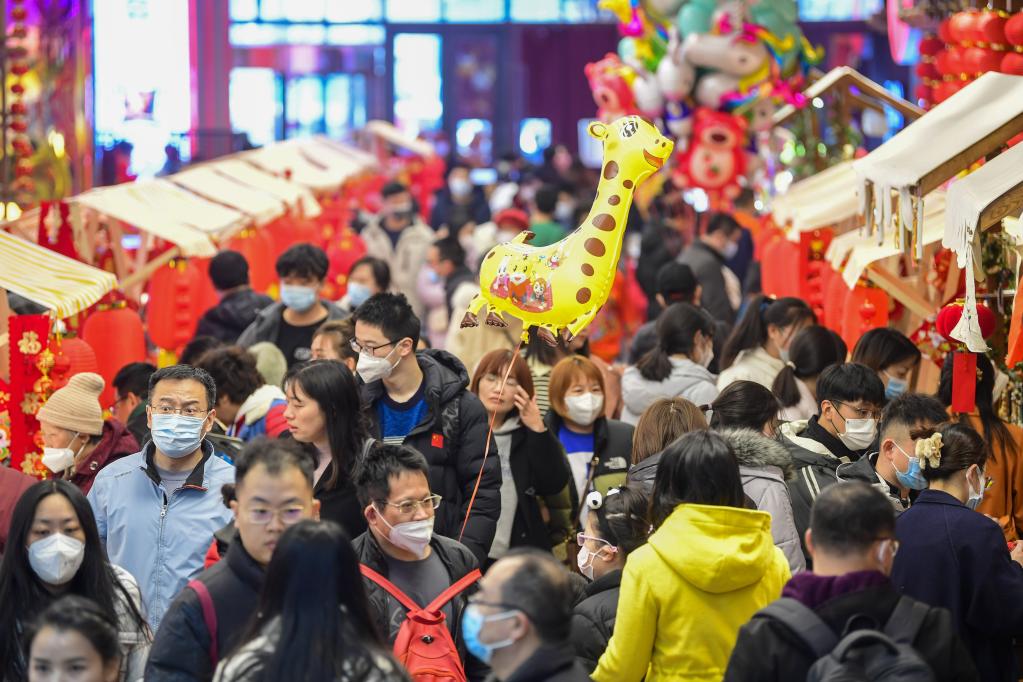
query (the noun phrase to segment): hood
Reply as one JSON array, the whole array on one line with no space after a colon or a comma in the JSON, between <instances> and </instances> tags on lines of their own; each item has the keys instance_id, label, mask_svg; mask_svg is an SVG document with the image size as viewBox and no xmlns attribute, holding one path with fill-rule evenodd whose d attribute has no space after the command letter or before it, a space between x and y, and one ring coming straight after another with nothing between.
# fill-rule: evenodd
<instances>
[{"instance_id":1,"label":"hood","mask_svg":"<svg viewBox=\"0 0 1023 682\"><path fill-rule=\"evenodd\" d=\"M623 403L633 414L640 415L653 403L659 399L679 395L687 391L693 386L702 382L714 385L716 377L703 367L687 359L671 358L672 371L665 380L659 382L645 379L636 367L631 367L626 370L621 381L621 388Z\"/></svg>"},{"instance_id":2,"label":"hood","mask_svg":"<svg viewBox=\"0 0 1023 682\"><path fill-rule=\"evenodd\" d=\"M813 439L804 436L809 420L801 420L782 424L779 429L780 435L796 449L790 451L795 462L810 464L817 463L817 458L805 456L805 452L821 455L831 459L837 459L823 444Z\"/></svg>"},{"instance_id":3,"label":"hood","mask_svg":"<svg viewBox=\"0 0 1023 682\"><path fill-rule=\"evenodd\" d=\"M281 389L273 385L265 384L249 395L239 408L235 423L244 418L246 424L250 424L264 417L272 406L275 401L286 401L286 397Z\"/></svg>"},{"instance_id":4,"label":"hood","mask_svg":"<svg viewBox=\"0 0 1023 682\"><path fill-rule=\"evenodd\" d=\"M657 453L636 464L631 466L628 472L627 477L628 482L638 482L652 486L656 477L660 458L662 453Z\"/></svg>"},{"instance_id":5,"label":"hood","mask_svg":"<svg viewBox=\"0 0 1023 682\"><path fill-rule=\"evenodd\" d=\"M732 447L740 466L755 468L773 466L781 469L786 480L792 480L794 476L794 466L793 457L786 447L776 440L765 436L750 429L729 429L719 432Z\"/></svg>"},{"instance_id":6,"label":"hood","mask_svg":"<svg viewBox=\"0 0 1023 682\"><path fill-rule=\"evenodd\" d=\"M650 538L649 543L661 559L676 573L699 589L716 594L731 592L749 586L762 579L771 563L775 548L770 530L770 513L729 507L683 503L679 506Z\"/></svg>"},{"instance_id":7,"label":"hood","mask_svg":"<svg viewBox=\"0 0 1023 682\"><path fill-rule=\"evenodd\" d=\"M423 373L427 396L437 392L441 404L451 400L469 386L469 376L465 367L457 357L446 351L435 349L428 349L415 354Z\"/></svg>"},{"instance_id":8,"label":"hood","mask_svg":"<svg viewBox=\"0 0 1023 682\"><path fill-rule=\"evenodd\" d=\"M88 458L81 461L74 470L76 474L93 477L98 469L115 460L138 452L141 448L135 437L124 424L115 419L108 419L104 421L100 440Z\"/></svg>"}]
</instances>

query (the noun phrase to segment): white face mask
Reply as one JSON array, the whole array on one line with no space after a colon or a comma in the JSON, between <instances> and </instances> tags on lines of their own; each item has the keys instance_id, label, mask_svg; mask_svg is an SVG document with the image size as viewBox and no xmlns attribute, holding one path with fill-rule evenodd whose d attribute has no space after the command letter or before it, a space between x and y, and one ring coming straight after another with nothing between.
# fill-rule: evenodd
<instances>
[{"instance_id":1,"label":"white face mask","mask_svg":"<svg viewBox=\"0 0 1023 682\"><path fill-rule=\"evenodd\" d=\"M734 241L731 241L726 244L722 253L725 260L730 260L735 257L738 251L738 243Z\"/></svg>"},{"instance_id":2,"label":"white face mask","mask_svg":"<svg viewBox=\"0 0 1023 682\"><path fill-rule=\"evenodd\" d=\"M875 420L867 418L868 419L845 419L845 433L838 433L838 437L845 446L851 450L856 451L864 450L872 444L876 436L876 432L877 424Z\"/></svg>"},{"instance_id":3,"label":"white face mask","mask_svg":"<svg viewBox=\"0 0 1023 682\"><path fill-rule=\"evenodd\" d=\"M61 533L54 533L31 544L28 549L30 567L42 581L51 585L64 585L72 579L81 565L84 557L85 545L77 539Z\"/></svg>"},{"instance_id":4,"label":"white face mask","mask_svg":"<svg viewBox=\"0 0 1023 682\"><path fill-rule=\"evenodd\" d=\"M712 343L708 342L707 345L699 362L700 365L705 368L709 367L714 358L714 352Z\"/></svg>"},{"instance_id":5,"label":"white face mask","mask_svg":"<svg viewBox=\"0 0 1023 682\"><path fill-rule=\"evenodd\" d=\"M390 530L387 538L393 545L411 552L421 559L425 557L425 553L432 537L434 522L434 517L421 520L399 523L393 526L387 522L383 515L379 513L379 517Z\"/></svg>"},{"instance_id":6,"label":"white face mask","mask_svg":"<svg viewBox=\"0 0 1023 682\"><path fill-rule=\"evenodd\" d=\"M593 564L595 560L605 548L603 545L596 551L591 551L584 545L579 548L579 552L577 556L577 566L581 574L591 581L594 580L594 569ZM612 548L612 551L616 551L611 544L601 540L601 542Z\"/></svg>"},{"instance_id":7,"label":"white face mask","mask_svg":"<svg viewBox=\"0 0 1023 682\"><path fill-rule=\"evenodd\" d=\"M978 475L980 479L981 488L979 490L975 489L968 476L967 479L969 495L966 505L969 508L974 510L978 507L984 496L984 474L978 470Z\"/></svg>"},{"instance_id":8,"label":"white face mask","mask_svg":"<svg viewBox=\"0 0 1023 682\"><path fill-rule=\"evenodd\" d=\"M365 351L361 352L357 364L356 371L365 383L369 384L375 381L385 379L390 376L401 359L392 366L389 359L393 353L397 350L397 345L384 357L377 357Z\"/></svg>"},{"instance_id":9,"label":"white face mask","mask_svg":"<svg viewBox=\"0 0 1023 682\"><path fill-rule=\"evenodd\" d=\"M42 464L53 473L58 474L73 466L76 458L84 448L85 444L84 442L77 451L73 451L69 447L59 448L54 448L44 447L43 454L41 460ZM71 440L72 443L80 434L76 433Z\"/></svg>"},{"instance_id":10,"label":"white face mask","mask_svg":"<svg viewBox=\"0 0 1023 682\"><path fill-rule=\"evenodd\" d=\"M564 399L568 414L568 419L581 426L588 426L592 424L604 410L604 395L588 392L580 395L568 396Z\"/></svg>"}]
</instances>

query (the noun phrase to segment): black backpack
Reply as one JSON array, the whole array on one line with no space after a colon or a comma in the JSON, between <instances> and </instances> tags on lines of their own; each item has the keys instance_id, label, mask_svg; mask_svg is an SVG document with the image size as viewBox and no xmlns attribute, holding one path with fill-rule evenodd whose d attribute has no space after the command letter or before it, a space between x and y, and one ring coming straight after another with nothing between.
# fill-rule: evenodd
<instances>
[{"instance_id":1,"label":"black backpack","mask_svg":"<svg viewBox=\"0 0 1023 682\"><path fill-rule=\"evenodd\" d=\"M817 659L807 672L806 682L935 682L934 672L912 645L928 612L928 606L902 595L882 630L866 629L846 630L840 638L814 611L795 599L781 598L758 612L754 618L769 618L782 623L810 647Z\"/></svg>"}]
</instances>

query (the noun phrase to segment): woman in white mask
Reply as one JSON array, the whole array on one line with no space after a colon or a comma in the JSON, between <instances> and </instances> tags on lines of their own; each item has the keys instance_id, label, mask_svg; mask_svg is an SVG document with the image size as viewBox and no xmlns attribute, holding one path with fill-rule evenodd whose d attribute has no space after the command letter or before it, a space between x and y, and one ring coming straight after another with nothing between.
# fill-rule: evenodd
<instances>
[{"instance_id":1,"label":"woman in white mask","mask_svg":"<svg viewBox=\"0 0 1023 682\"><path fill-rule=\"evenodd\" d=\"M744 313L725 342L719 362L720 372L717 383L718 388L722 390L734 381L744 380L757 382L770 389L779 373L789 360L789 347L796 334L804 328L817 322L815 313L803 299L790 297L775 299L760 295L749 302Z\"/></svg>"},{"instance_id":2,"label":"woman in white mask","mask_svg":"<svg viewBox=\"0 0 1023 682\"><path fill-rule=\"evenodd\" d=\"M24 638L30 616L39 612L60 596L71 595L85 597L96 603L110 621L118 624L121 655L119 680L130 682L142 679L152 635L141 613L141 601L136 581L127 571L108 563L100 539L92 509L84 494L69 482L55 479L36 483L22 495L12 514L7 548L0 569L0 680L24 680L27 676L27 662L24 657Z\"/></svg>"},{"instance_id":3,"label":"woman in white mask","mask_svg":"<svg viewBox=\"0 0 1023 682\"><path fill-rule=\"evenodd\" d=\"M391 285L391 274L389 265L385 260L369 256L364 256L353 263L348 272L346 293L336 304L349 314L374 295L389 290Z\"/></svg>"},{"instance_id":4,"label":"woman in white mask","mask_svg":"<svg viewBox=\"0 0 1023 682\"><path fill-rule=\"evenodd\" d=\"M650 526L648 518L649 497L641 485L628 484L620 488L612 488L605 497L595 490L588 495L584 505L586 514L583 532L578 534L577 543L580 549L577 558L577 569L591 582L585 587L583 599L574 607L570 640L573 644L578 662L591 674L611 637L616 616L622 574L628 555L646 542Z\"/></svg>"},{"instance_id":5,"label":"woman in white mask","mask_svg":"<svg viewBox=\"0 0 1023 682\"><path fill-rule=\"evenodd\" d=\"M635 425L644 411L658 399L681 397L699 406L711 403L718 395L715 376L706 369L714 358L713 341L715 325L709 314L688 303L676 303L665 309L658 318L656 328L658 341L656 346L639 360L636 366L627 369L622 379L622 421Z\"/></svg>"},{"instance_id":6,"label":"woman in white mask","mask_svg":"<svg viewBox=\"0 0 1023 682\"><path fill-rule=\"evenodd\" d=\"M550 373L549 393L551 408L546 420L548 428L557 435L568 457L573 474L575 499L581 502L592 489L605 494L609 488L623 486L631 460L633 427L618 420L607 419L604 415L605 387L603 376L598 367L588 358L574 355L560 360Z\"/></svg>"}]
</instances>

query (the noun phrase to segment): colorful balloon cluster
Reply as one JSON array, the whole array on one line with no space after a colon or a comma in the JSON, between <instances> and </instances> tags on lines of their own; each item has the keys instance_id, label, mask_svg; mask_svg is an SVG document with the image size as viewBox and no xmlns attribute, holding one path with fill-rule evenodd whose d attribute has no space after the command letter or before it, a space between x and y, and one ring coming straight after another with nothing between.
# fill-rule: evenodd
<instances>
[{"instance_id":1,"label":"colorful balloon cluster","mask_svg":"<svg viewBox=\"0 0 1023 682\"><path fill-rule=\"evenodd\" d=\"M915 69L922 80L916 91L917 98L931 104L937 104L947 99L983 73L995 71L1013 75L1023 75L1023 12L1011 15L1003 11L990 9L978 10L973 9L957 12L941 22L937 34L922 38L920 45L921 60Z\"/></svg>"},{"instance_id":2,"label":"colorful balloon cluster","mask_svg":"<svg viewBox=\"0 0 1023 682\"><path fill-rule=\"evenodd\" d=\"M673 179L678 186L703 188L713 199L736 197L742 176L752 186L755 174L763 175L766 158L781 149L773 138L771 118L776 107L787 102L801 107L804 103L800 93L808 67L820 61L821 52L811 47L798 26L796 0L763 0L755 5L739 0L601 0L600 6L613 12L619 21L620 40L618 52L588 65L585 70L601 120L608 123L622 116L639 114L657 123L675 139L680 161Z\"/></svg>"}]
</instances>

